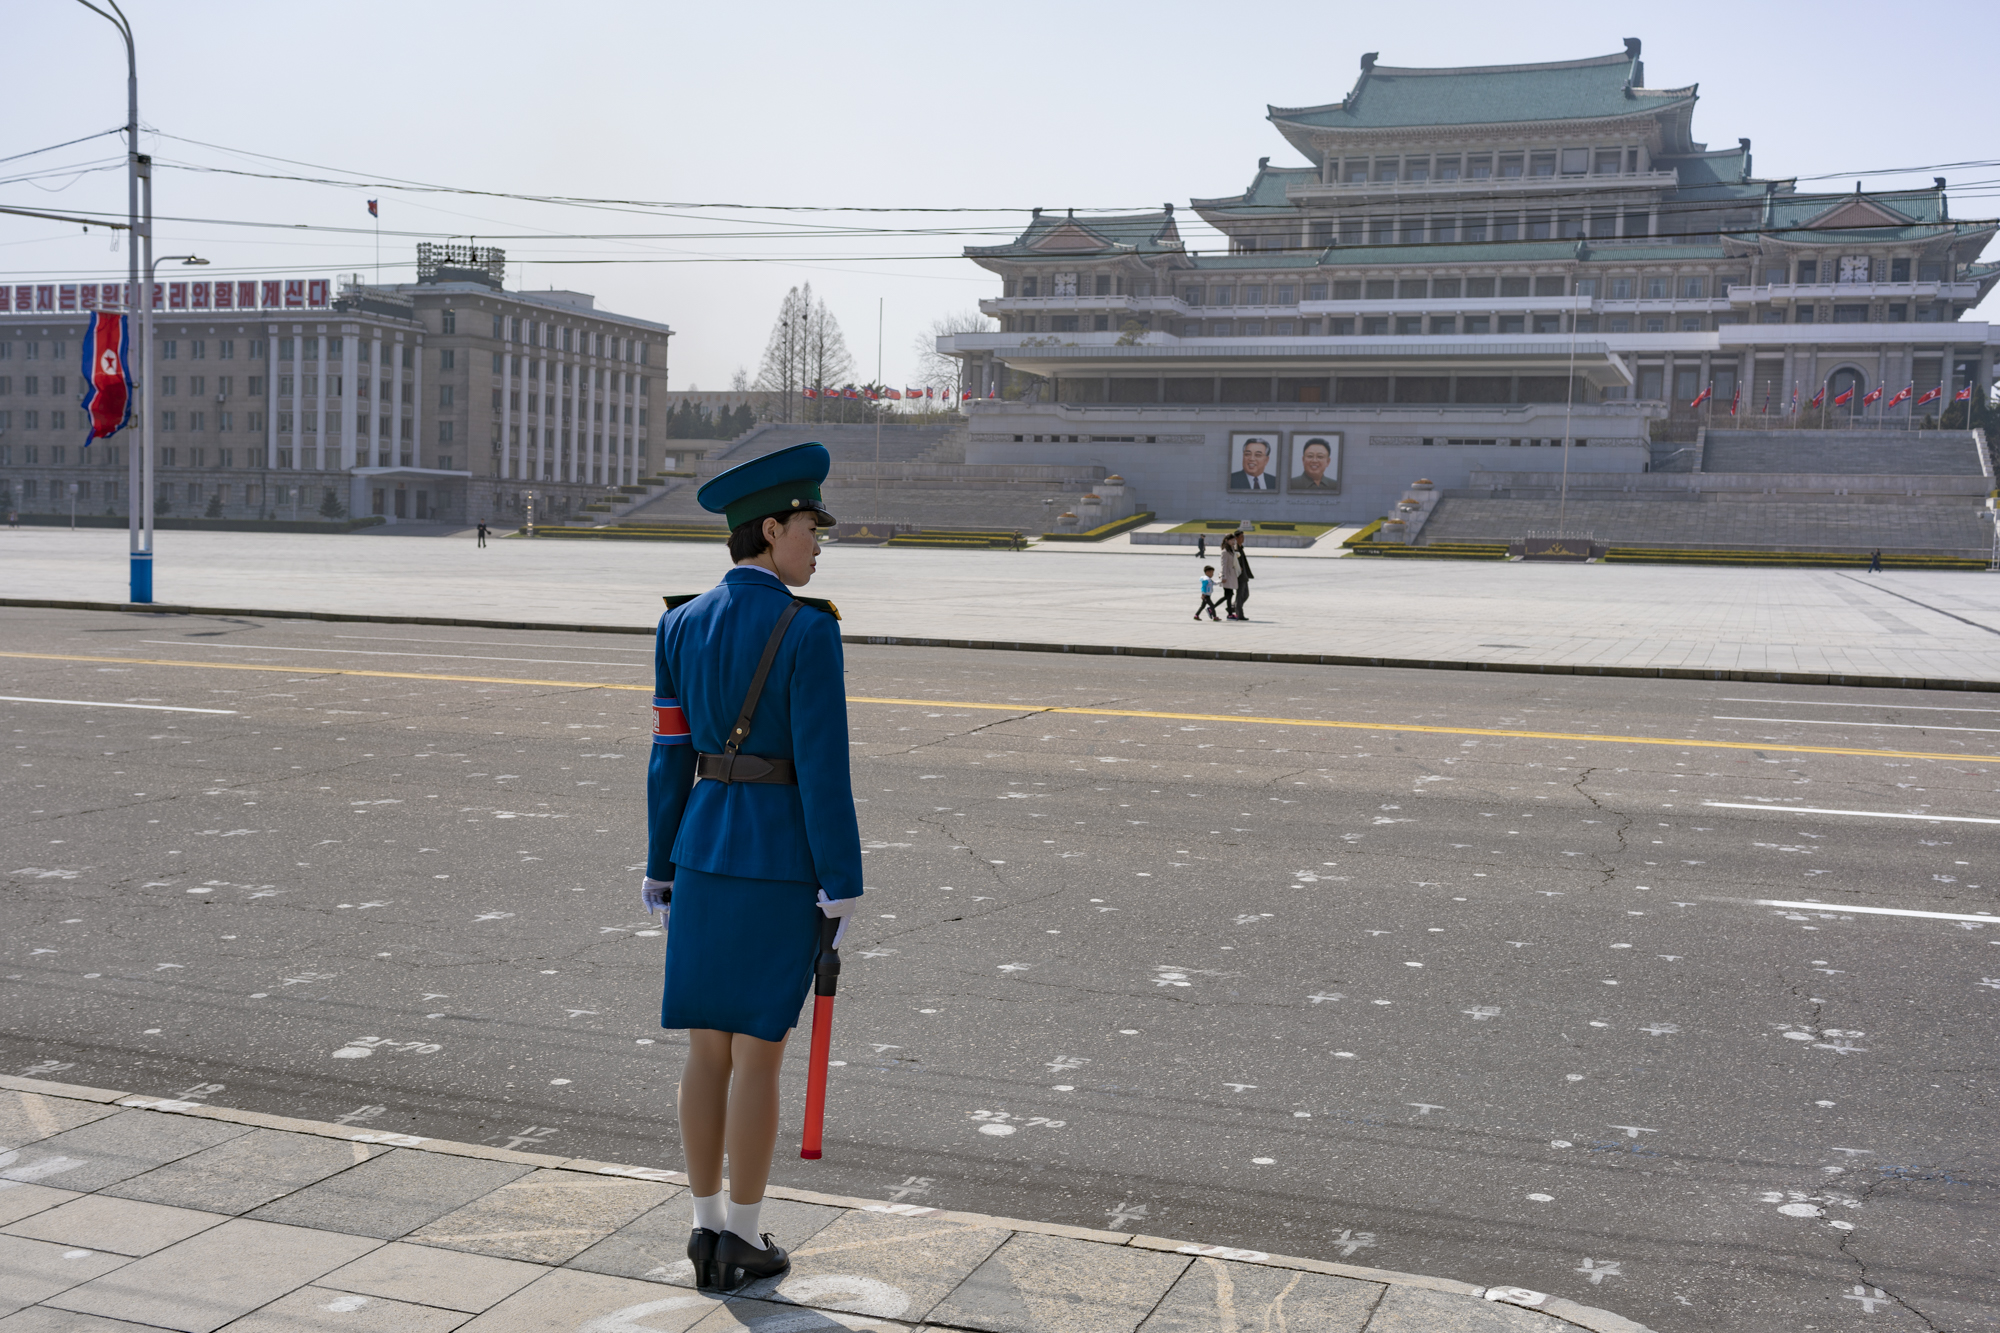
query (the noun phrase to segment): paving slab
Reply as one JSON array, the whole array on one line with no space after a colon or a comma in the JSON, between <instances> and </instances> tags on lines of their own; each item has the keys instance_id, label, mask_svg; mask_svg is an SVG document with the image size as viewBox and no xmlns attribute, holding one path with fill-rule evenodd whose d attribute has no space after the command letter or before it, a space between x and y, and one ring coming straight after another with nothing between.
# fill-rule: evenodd
<instances>
[{"instance_id":1,"label":"paving slab","mask_svg":"<svg viewBox=\"0 0 2000 1333\"><path fill-rule=\"evenodd\" d=\"M236 1218L145 1258L123 1263L123 1267L67 1291L47 1302L60 1308L196 1333L206 1333L265 1305L374 1248L380 1243L372 1238Z\"/></svg>"},{"instance_id":2,"label":"paving slab","mask_svg":"<svg viewBox=\"0 0 2000 1333\"><path fill-rule=\"evenodd\" d=\"M265 1129L255 1130L108 1188L107 1194L234 1215L246 1212L357 1165L357 1154L380 1155L387 1150Z\"/></svg>"},{"instance_id":3,"label":"paving slab","mask_svg":"<svg viewBox=\"0 0 2000 1333\"><path fill-rule=\"evenodd\" d=\"M85 1248L18 1237L0 1236L0 1312L10 1312L46 1299L128 1264L130 1258Z\"/></svg>"},{"instance_id":4,"label":"paving slab","mask_svg":"<svg viewBox=\"0 0 2000 1333\"><path fill-rule=\"evenodd\" d=\"M566 1266L595 1272L692 1287L694 1269L684 1254L693 1223L691 1197L684 1190L571 1259ZM760 1228L772 1235L780 1246L794 1252L845 1212L841 1208L767 1198L760 1216Z\"/></svg>"},{"instance_id":5,"label":"paving slab","mask_svg":"<svg viewBox=\"0 0 2000 1333\"><path fill-rule=\"evenodd\" d=\"M470 1317L467 1313L309 1285L290 1293L228 1325L228 1333L448 1333Z\"/></svg>"},{"instance_id":6,"label":"paving slab","mask_svg":"<svg viewBox=\"0 0 2000 1333\"><path fill-rule=\"evenodd\" d=\"M610 1333L687 1333L725 1301L721 1296L669 1288L624 1278L563 1269L554 1271L462 1326L466 1333L551 1333L588 1328Z\"/></svg>"},{"instance_id":7,"label":"paving slab","mask_svg":"<svg viewBox=\"0 0 2000 1333\"><path fill-rule=\"evenodd\" d=\"M855 1310L882 1318L922 1319L1012 1235L1002 1226L936 1218L920 1218L862 1211L848 1211L792 1253L793 1270L777 1283L762 1281L746 1285L740 1292L745 1297Z\"/></svg>"},{"instance_id":8,"label":"paving slab","mask_svg":"<svg viewBox=\"0 0 2000 1333\"><path fill-rule=\"evenodd\" d=\"M397 1149L263 1206L252 1215L258 1219L396 1240L531 1171L530 1167Z\"/></svg>"},{"instance_id":9,"label":"paving slab","mask_svg":"<svg viewBox=\"0 0 2000 1333\"><path fill-rule=\"evenodd\" d=\"M0 1092L0 1148L15 1149L118 1113L118 1108L22 1091Z\"/></svg>"},{"instance_id":10,"label":"paving slab","mask_svg":"<svg viewBox=\"0 0 2000 1333\"><path fill-rule=\"evenodd\" d=\"M0 1319L0 1333L157 1333L141 1325L37 1305Z\"/></svg>"},{"instance_id":11,"label":"paving slab","mask_svg":"<svg viewBox=\"0 0 2000 1333\"><path fill-rule=\"evenodd\" d=\"M394 1241L322 1277L321 1285L344 1292L383 1297L475 1314L487 1309L544 1274L547 1270L536 1264Z\"/></svg>"},{"instance_id":12,"label":"paving slab","mask_svg":"<svg viewBox=\"0 0 2000 1333\"><path fill-rule=\"evenodd\" d=\"M1001 1333L1131 1333L1153 1311L1190 1265L1187 1257L1043 1235L1015 1234L929 1313L934 1322Z\"/></svg>"},{"instance_id":13,"label":"paving slab","mask_svg":"<svg viewBox=\"0 0 2000 1333\"><path fill-rule=\"evenodd\" d=\"M7 1234L67 1245L88 1247L134 1257L144 1256L190 1237L228 1220L219 1214L100 1195L84 1196L5 1228Z\"/></svg>"},{"instance_id":14,"label":"paving slab","mask_svg":"<svg viewBox=\"0 0 2000 1333\"><path fill-rule=\"evenodd\" d=\"M1367 1333L1553 1333L1567 1326L1550 1316L1513 1305L1471 1299L1458 1295L1394 1286L1385 1293L1365 1328Z\"/></svg>"},{"instance_id":15,"label":"paving slab","mask_svg":"<svg viewBox=\"0 0 2000 1333\"><path fill-rule=\"evenodd\" d=\"M918 1326L848 1312L803 1308L799 1306L746 1299L733 1299L721 1305L693 1327L692 1333L728 1333L745 1330L755 1333L838 1333L842 1330L865 1330L869 1333L907 1333Z\"/></svg>"},{"instance_id":16,"label":"paving slab","mask_svg":"<svg viewBox=\"0 0 2000 1333\"><path fill-rule=\"evenodd\" d=\"M62 1187L86 1192L104 1188L249 1132L248 1127L138 1110L121 1110L117 1113L42 1139L20 1150L16 1161L0 1169L0 1177L53 1181Z\"/></svg>"},{"instance_id":17,"label":"paving slab","mask_svg":"<svg viewBox=\"0 0 2000 1333\"><path fill-rule=\"evenodd\" d=\"M1204 1257L1194 1261L1155 1310L1139 1325L1140 1333L1237 1333L1243 1329L1283 1328L1289 1333L1362 1333L1386 1289L1380 1284Z\"/></svg>"},{"instance_id":18,"label":"paving slab","mask_svg":"<svg viewBox=\"0 0 2000 1333\"><path fill-rule=\"evenodd\" d=\"M22 1182L0 1180L0 1227L58 1206L71 1199L82 1197L78 1192Z\"/></svg>"},{"instance_id":19,"label":"paving slab","mask_svg":"<svg viewBox=\"0 0 2000 1333\"><path fill-rule=\"evenodd\" d=\"M668 1198L677 1187L650 1182L546 1169L516 1179L411 1234L410 1239L420 1243L545 1264L560 1264L607 1237Z\"/></svg>"}]
</instances>

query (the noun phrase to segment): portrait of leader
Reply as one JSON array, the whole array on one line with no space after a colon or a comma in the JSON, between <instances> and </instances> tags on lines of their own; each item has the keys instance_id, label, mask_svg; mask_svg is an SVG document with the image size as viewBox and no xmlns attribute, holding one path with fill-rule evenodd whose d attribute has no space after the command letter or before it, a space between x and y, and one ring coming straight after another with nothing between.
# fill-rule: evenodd
<instances>
[{"instance_id":1,"label":"portrait of leader","mask_svg":"<svg viewBox=\"0 0 2000 1333\"><path fill-rule=\"evenodd\" d=\"M1302 493L1337 494L1339 490L1339 463L1340 435L1332 434L1295 432L1292 437L1292 452L1298 471L1288 478L1287 492Z\"/></svg>"},{"instance_id":2,"label":"portrait of leader","mask_svg":"<svg viewBox=\"0 0 2000 1333\"><path fill-rule=\"evenodd\" d=\"M1229 457L1235 468L1229 475L1228 490L1239 492L1275 492L1278 488L1277 433L1238 433L1231 436Z\"/></svg>"}]
</instances>

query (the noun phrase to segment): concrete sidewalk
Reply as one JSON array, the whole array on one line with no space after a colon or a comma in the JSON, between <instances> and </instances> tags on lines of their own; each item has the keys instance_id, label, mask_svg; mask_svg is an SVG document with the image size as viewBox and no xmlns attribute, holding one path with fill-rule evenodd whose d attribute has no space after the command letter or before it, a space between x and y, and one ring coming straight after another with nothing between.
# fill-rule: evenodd
<instances>
[{"instance_id":1,"label":"concrete sidewalk","mask_svg":"<svg viewBox=\"0 0 2000 1333\"><path fill-rule=\"evenodd\" d=\"M1646 1333L1629 1319L1540 1293L1171 1240L772 1188L763 1223L795 1255L792 1274L727 1296L693 1290L684 1248L692 1214L680 1173L399 1135L7 1076L0 1079L0 1317L3 1333L108 1333L145 1328L240 1333L444 1333L571 1333L961 1329L1016 1333L1232 1333L1258 1327L1317 1333Z\"/></svg>"}]
</instances>

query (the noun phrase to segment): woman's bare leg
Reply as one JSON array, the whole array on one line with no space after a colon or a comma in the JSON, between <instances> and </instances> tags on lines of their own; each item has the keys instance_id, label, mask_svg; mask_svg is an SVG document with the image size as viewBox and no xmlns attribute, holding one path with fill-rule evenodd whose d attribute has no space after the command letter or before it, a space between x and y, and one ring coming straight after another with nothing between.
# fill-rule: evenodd
<instances>
[{"instance_id":1,"label":"woman's bare leg","mask_svg":"<svg viewBox=\"0 0 2000 1333\"><path fill-rule=\"evenodd\" d=\"M735 1074L727 1105L726 1135L731 1201L742 1205L761 1202L770 1172L779 1122L779 1077L786 1041L769 1042L746 1034L728 1034L728 1061ZM712 1186L691 1178L696 1193L709 1193L720 1184Z\"/></svg>"},{"instance_id":2,"label":"woman's bare leg","mask_svg":"<svg viewBox=\"0 0 2000 1333\"><path fill-rule=\"evenodd\" d=\"M678 1090L679 1119L691 1191L697 1197L713 1196L721 1191L732 1064L732 1046L733 1034L716 1030L692 1029L684 1074Z\"/></svg>"}]
</instances>

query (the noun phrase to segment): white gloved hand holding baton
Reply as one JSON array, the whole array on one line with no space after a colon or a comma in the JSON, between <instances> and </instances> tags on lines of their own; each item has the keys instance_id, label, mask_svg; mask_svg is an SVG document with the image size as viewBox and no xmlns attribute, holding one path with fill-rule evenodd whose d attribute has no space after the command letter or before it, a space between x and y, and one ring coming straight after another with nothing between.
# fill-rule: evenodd
<instances>
[{"instance_id":1,"label":"white gloved hand holding baton","mask_svg":"<svg viewBox=\"0 0 2000 1333\"><path fill-rule=\"evenodd\" d=\"M836 919L840 923L833 938L832 947L837 950L844 936L851 915L860 900L859 896L836 900L830 899L823 889L818 892L818 905L824 916L830 919Z\"/></svg>"},{"instance_id":2,"label":"white gloved hand holding baton","mask_svg":"<svg viewBox=\"0 0 2000 1333\"><path fill-rule=\"evenodd\" d=\"M673 881L660 881L648 877L642 879L641 897L644 910L664 928L668 909L671 900Z\"/></svg>"}]
</instances>

